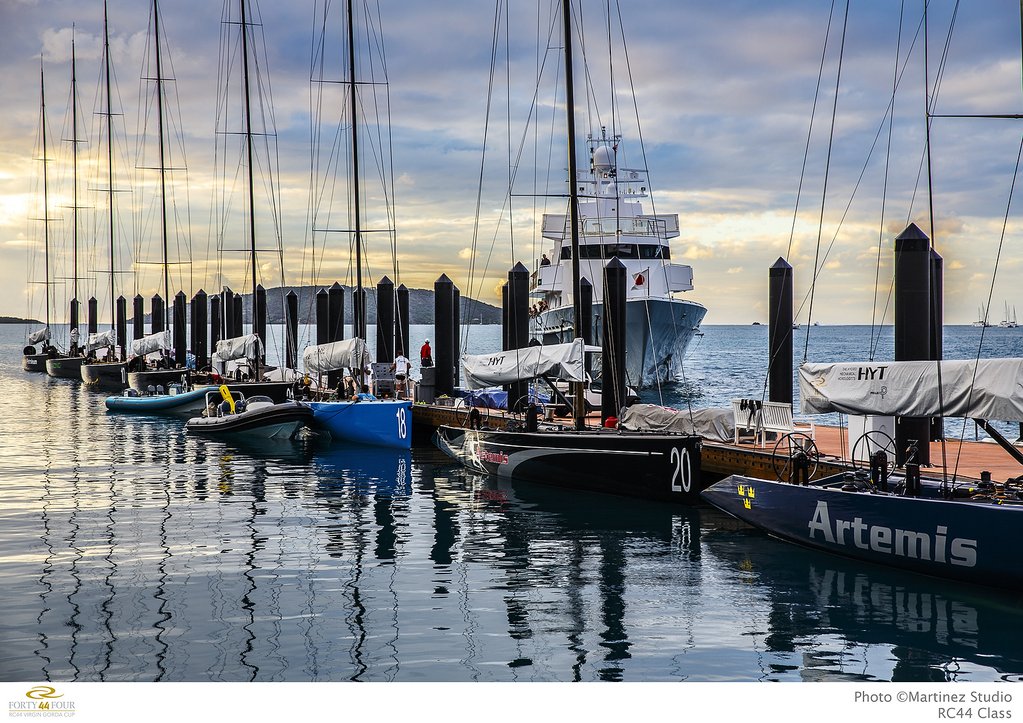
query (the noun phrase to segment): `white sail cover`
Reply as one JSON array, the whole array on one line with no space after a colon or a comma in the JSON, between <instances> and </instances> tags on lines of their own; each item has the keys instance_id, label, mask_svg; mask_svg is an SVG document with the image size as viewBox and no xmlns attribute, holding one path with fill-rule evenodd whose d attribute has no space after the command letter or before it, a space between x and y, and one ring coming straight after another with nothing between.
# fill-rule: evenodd
<instances>
[{"instance_id":1,"label":"white sail cover","mask_svg":"<svg viewBox=\"0 0 1023 723\"><path fill-rule=\"evenodd\" d=\"M355 338L307 347L303 353L303 362L306 372L312 374L319 374L344 368L355 369L363 369L369 360L365 339Z\"/></svg>"},{"instance_id":2,"label":"white sail cover","mask_svg":"<svg viewBox=\"0 0 1023 723\"><path fill-rule=\"evenodd\" d=\"M116 334L114 330L107 330L103 332L89 334L87 341L86 352L90 352L94 350L106 347L111 347L116 345Z\"/></svg>"},{"instance_id":3,"label":"white sail cover","mask_svg":"<svg viewBox=\"0 0 1023 723\"><path fill-rule=\"evenodd\" d=\"M856 415L879 415L913 417L958 417L1002 421L1023 421L1023 359L1004 358L998 359L964 360L802 364L799 370L801 411L807 414L837 412Z\"/></svg>"},{"instance_id":4,"label":"white sail cover","mask_svg":"<svg viewBox=\"0 0 1023 723\"><path fill-rule=\"evenodd\" d=\"M48 327L44 327L28 335L28 344L35 344L45 340L50 340L50 332Z\"/></svg>"},{"instance_id":5,"label":"white sail cover","mask_svg":"<svg viewBox=\"0 0 1023 723\"><path fill-rule=\"evenodd\" d=\"M215 352L211 356L211 362L226 362L239 359L254 360L261 356L263 349L262 343L257 334L248 335L220 340L217 343Z\"/></svg>"},{"instance_id":6,"label":"white sail cover","mask_svg":"<svg viewBox=\"0 0 1023 723\"><path fill-rule=\"evenodd\" d=\"M462 355L462 365L469 388L478 389L514 382L527 380L549 374L557 378L569 381L585 381L584 353L586 349L583 338L577 338L569 343L552 345L534 346L482 355Z\"/></svg>"},{"instance_id":7,"label":"white sail cover","mask_svg":"<svg viewBox=\"0 0 1023 723\"><path fill-rule=\"evenodd\" d=\"M170 349L172 345L172 338L170 330L164 330L132 341L130 347L132 356L143 356L158 351Z\"/></svg>"}]
</instances>

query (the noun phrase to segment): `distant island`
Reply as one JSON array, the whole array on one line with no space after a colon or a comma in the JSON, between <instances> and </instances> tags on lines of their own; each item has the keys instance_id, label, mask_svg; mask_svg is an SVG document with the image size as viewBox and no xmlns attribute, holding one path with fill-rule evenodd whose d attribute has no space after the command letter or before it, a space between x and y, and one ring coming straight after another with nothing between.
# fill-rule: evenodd
<instances>
[{"instance_id":1,"label":"distant island","mask_svg":"<svg viewBox=\"0 0 1023 723\"><path fill-rule=\"evenodd\" d=\"M27 324L40 325L43 323L39 320L8 316L0 316L0 324Z\"/></svg>"}]
</instances>

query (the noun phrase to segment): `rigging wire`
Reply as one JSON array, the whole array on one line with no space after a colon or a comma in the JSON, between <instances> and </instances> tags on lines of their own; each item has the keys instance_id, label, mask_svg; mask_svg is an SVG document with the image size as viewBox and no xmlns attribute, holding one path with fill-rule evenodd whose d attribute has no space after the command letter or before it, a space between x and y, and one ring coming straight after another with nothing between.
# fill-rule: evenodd
<instances>
[{"instance_id":1,"label":"rigging wire","mask_svg":"<svg viewBox=\"0 0 1023 723\"><path fill-rule=\"evenodd\" d=\"M877 342L880 337L881 331L876 319L877 305L877 297L884 241L884 224L889 176L895 112L895 104L899 78L899 63L901 51L902 34L905 6L905 0L900 3L900 12L892 83L891 106L891 111L888 115L888 125L887 142L882 187L881 210L878 229L877 257L873 287L872 315L871 320L871 336L868 356L868 360L873 361Z\"/></svg>"},{"instance_id":2,"label":"rigging wire","mask_svg":"<svg viewBox=\"0 0 1023 723\"><path fill-rule=\"evenodd\" d=\"M841 79L846 35L848 28L849 0L846 0L845 11L843 21L833 102L827 154L825 166L822 198L814 265L814 280L817 276L820 268L820 246L823 227L832 152L834 144L834 139L840 83ZM811 284L811 288L809 300L808 319L812 319L815 284ZM804 347L803 362L808 360L808 351L810 324L808 325Z\"/></svg>"}]
</instances>

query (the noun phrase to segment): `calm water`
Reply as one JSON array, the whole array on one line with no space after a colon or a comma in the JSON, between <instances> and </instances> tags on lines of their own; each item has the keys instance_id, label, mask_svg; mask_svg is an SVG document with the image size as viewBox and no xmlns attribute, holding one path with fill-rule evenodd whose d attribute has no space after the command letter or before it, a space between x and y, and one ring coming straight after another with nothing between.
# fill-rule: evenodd
<instances>
[{"instance_id":1,"label":"calm water","mask_svg":"<svg viewBox=\"0 0 1023 723\"><path fill-rule=\"evenodd\" d=\"M1018 597L862 566L769 539L710 510L657 505L528 485L507 485L469 474L428 446L408 453L287 443L256 448L186 437L180 421L106 414L101 397L76 384L20 372L23 328L0 326L0 440L0 551L0 681L321 681L497 681L1018 680L1023 672L1023 613ZM690 353L688 385L670 390L665 403L723 404L733 396L757 396L765 327L710 327ZM869 329L823 327L813 330L818 355L865 357ZM1019 354L1023 330L987 330L1002 346L984 355ZM981 330L949 330L945 348L969 346ZM500 337L491 329L475 329L480 349Z\"/></svg>"}]
</instances>

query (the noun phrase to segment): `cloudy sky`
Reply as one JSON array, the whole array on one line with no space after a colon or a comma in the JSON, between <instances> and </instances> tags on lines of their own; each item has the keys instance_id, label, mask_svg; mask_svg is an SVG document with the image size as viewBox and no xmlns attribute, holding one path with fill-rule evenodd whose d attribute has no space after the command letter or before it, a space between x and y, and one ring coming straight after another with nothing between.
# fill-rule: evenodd
<instances>
[{"instance_id":1,"label":"cloudy sky","mask_svg":"<svg viewBox=\"0 0 1023 723\"><path fill-rule=\"evenodd\" d=\"M682 234L673 243L673 259L693 265L696 289L689 296L710 308L705 324L766 321L767 269L782 255L794 266L803 321L816 258L813 321L863 324L881 316L890 285L892 240L912 220L931 236L945 261L946 322L970 323L989 299L996 324L1006 306L1023 308L1019 211L1009 200L1023 126L1019 120L935 118L931 127L932 195L928 193L925 154L923 0L850 1L817 0L629 0L574 0L580 14L588 91L577 102L581 133L615 122L630 164L648 166L657 213L679 213ZM465 292L493 302L502 276L517 260L531 265L538 250L533 213L561 211L558 198L536 199L541 192L561 193L566 164L560 142L542 138L557 121L555 47L546 52L551 2L502 4L477 0L381 0L370 9L380 26L389 88L394 205L398 282L427 288L444 272ZM0 314L40 316L40 247L39 57L46 75L51 164L51 238L59 258L70 239L70 64L72 31L77 52L81 124L79 203L83 298L95 292L105 308L104 276L106 225L99 96L103 3L99 0L0 0L0 94L5 104L0 129ZM171 255L177 260L172 285L190 293L224 284L248 290L240 209L234 96L224 95L222 7L212 0L164 0L160 9L173 70L174 163L173 190ZM349 282L349 253L344 234L319 234L315 266L309 255L310 227L346 227L345 181L327 181L332 133L311 102L311 69L323 1L265 2L260 5L260 83L269 79L277 145L279 217L288 283ZM953 0L931 0L928 49L933 112L942 115L1022 113L1019 3L1007 0L964 3L953 19ZM157 282L152 153L139 151L145 113L149 4L141 0L110 0L111 52L117 83L117 148L118 193L118 237L138 273L118 276L124 295L155 293ZM395 272L386 234L369 235L367 283ZM511 30L499 44L487 127L495 13ZM516 162L512 236L505 221L509 158ZM279 277L279 258L264 252L259 273L267 285ZM260 245L273 247L272 221L260 196ZM528 123L537 68L542 63L546 79ZM617 50L607 53L609 4ZM611 73L615 76L615 115L608 100ZM619 16L629 48L620 53ZM67 274L66 261L54 259L57 275ZM368 206L380 196L367 181ZM313 128L322 135L311 154ZM366 209L374 225L380 212Z\"/></svg>"}]
</instances>

